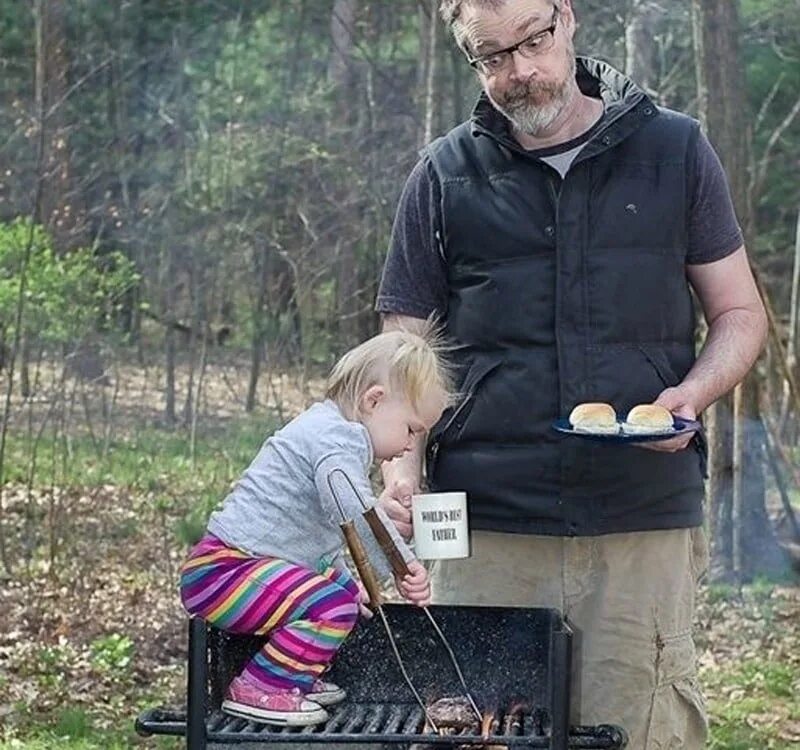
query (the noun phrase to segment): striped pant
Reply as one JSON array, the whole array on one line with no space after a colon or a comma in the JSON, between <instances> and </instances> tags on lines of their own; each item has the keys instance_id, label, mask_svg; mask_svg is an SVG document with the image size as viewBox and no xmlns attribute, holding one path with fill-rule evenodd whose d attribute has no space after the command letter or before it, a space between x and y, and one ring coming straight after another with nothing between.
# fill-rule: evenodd
<instances>
[{"instance_id":1,"label":"striped pant","mask_svg":"<svg viewBox=\"0 0 800 750\"><path fill-rule=\"evenodd\" d=\"M180 588L182 601L188 613L202 618L219 628L236 633L268 635L266 643L245 666L242 676L268 690L288 690L296 687L305 693L330 664L336 652L355 625L358 615L358 586L347 572L330 567L320 573L277 558L256 558L229 547L209 533L194 547L181 570Z\"/></svg>"}]
</instances>

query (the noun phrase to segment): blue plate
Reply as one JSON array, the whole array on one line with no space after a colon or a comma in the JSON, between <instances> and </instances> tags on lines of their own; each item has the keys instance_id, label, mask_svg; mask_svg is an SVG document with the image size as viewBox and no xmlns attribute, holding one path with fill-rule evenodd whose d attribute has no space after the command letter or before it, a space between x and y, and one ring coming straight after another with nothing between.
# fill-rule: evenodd
<instances>
[{"instance_id":1,"label":"blue plate","mask_svg":"<svg viewBox=\"0 0 800 750\"><path fill-rule=\"evenodd\" d=\"M702 431L702 425L699 421L686 419L673 415L673 430L669 432L653 434L626 434L621 432L616 434L597 434L582 432L574 430L568 419L564 418L553 421L552 428L558 432L593 441L616 444L637 443L651 442L668 439L680 435Z\"/></svg>"}]
</instances>

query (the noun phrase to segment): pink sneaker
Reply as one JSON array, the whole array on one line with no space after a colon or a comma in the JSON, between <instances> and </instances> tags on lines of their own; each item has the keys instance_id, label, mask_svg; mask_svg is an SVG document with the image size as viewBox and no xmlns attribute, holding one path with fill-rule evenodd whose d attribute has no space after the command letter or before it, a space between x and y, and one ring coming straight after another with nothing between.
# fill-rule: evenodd
<instances>
[{"instance_id":1,"label":"pink sneaker","mask_svg":"<svg viewBox=\"0 0 800 750\"><path fill-rule=\"evenodd\" d=\"M321 723L328 719L328 713L316 702L309 700L296 688L290 691L268 692L237 676L229 686L226 697L222 704L222 710L233 715L266 723L289 726L306 726Z\"/></svg>"},{"instance_id":2,"label":"pink sneaker","mask_svg":"<svg viewBox=\"0 0 800 750\"><path fill-rule=\"evenodd\" d=\"M331 706L342 702L346 696L346 691L334 683L328 682L319 679L314 682L311 690L306 696L322 706Z\"/></svg>"}]
</instances>

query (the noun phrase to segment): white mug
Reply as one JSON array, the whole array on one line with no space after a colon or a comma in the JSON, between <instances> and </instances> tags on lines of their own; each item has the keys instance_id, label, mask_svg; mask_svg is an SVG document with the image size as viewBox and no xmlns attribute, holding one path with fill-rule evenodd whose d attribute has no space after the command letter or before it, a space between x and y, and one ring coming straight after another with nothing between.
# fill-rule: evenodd
<instances>
[{"instance_id":1,"label":"white mug","mask_svg":"<svg viewBox=\"0 0 800 750\"><path fill-rule=\"evenodd\" d=\"M469 533L467 513L467 500L465 492L442 492L412 495L412 517L415 553L419 559L426 560L465 558L469 556Z\"/></svg>"}]
</instances>

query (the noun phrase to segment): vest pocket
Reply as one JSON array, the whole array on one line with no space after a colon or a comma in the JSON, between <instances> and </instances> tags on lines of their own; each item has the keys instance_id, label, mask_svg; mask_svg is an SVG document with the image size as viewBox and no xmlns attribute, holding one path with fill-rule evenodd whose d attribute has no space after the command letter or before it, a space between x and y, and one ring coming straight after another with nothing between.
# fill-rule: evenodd
<instances>
[{"instance_id":1,"label":"vest pocket","mask_svg":"<svg viewBox=\"0 0 800 750\"><path fill-rule=\"evenodd\" d=\"M666 388L678 386L682 379L676 374L663 350L658 348L640 344L638 348L656 372L661 381ZM697 452L699 456L701 471L704 478L708 478L708 444L703 430L694 434L691 444Z\"/></svg>"},{"instance_id":2,"label":"vest pocket","mask_svg":"<svg viewBox=\"0 0 800 750\"><path fill-rule=\"evenodd\" d=\"M431 476L434 470L439 448L443 441L455 438L461 433L474 403L476 395L480 386L492 372L496 370L501 364L501 360L483 360L473 363L470 367L459 390L461 395L459 402L452 409L447 411L440 421L431 431L426 451L426 461L427 475Z\"/></svg>"},{"instance_id":3,"label":"vest pocket","mask_svg":"<svg viewBox=\"0 0 800 750\"><path fill-rule=\"evenodd\" d=\"M661 381L665 387L675 387L680 383L680 379L673 369L662 349L645 345L639 343L638 348L653 368Z\"/></svg>"}]
</instances>

